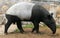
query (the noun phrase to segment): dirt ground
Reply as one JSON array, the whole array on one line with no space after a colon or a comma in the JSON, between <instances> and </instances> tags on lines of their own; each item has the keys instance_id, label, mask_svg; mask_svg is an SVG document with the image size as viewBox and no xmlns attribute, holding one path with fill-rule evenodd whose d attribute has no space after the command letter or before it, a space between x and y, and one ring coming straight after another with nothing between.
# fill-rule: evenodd
<instances>
[{"instance_id":1,"label":"dirt ground","mask_svg":"<svg viewBox=\"0 0 60 38\"><path fill-rule=\"evenodd\" d=\"M22 34L18 32L12 32L7 35L0 35L0 38L60 38L60 28L57 28L56 34L53 35L51 30L47 27L40 27L39 31L41 32L37 34L34 32L35 33L31 33L32 28L24 28L24 31L26 31Z\"/></svg>"}]
</instances>

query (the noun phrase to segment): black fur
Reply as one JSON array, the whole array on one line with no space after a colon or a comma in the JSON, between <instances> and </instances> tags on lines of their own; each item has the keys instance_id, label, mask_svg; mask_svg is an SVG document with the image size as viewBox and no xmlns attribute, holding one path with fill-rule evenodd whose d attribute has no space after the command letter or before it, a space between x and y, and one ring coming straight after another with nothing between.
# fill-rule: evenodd
<instances>
[{"instance_id":1,"label":"black fur","mask_svg":"<svg viewBox=\"0 0 60 38\"><path fill-rule=\"evenodd\" d=\"M21 25L21 20L16 16L6 14L6 17L8 21L7 22L5 26L5 32L6 34L9 27L13 22L14 24L17 23L17 26L21 33L24 32Z\"/></svg>"}]
</instances>

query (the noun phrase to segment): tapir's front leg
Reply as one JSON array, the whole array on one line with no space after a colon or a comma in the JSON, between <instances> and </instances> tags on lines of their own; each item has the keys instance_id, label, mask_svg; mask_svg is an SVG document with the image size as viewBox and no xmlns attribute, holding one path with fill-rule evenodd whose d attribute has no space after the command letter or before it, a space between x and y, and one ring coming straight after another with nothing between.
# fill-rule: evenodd
<instances>
[{"instance_id":1,"label":"tapir's front leg","mask_svg":"<svg viewBox=\"0 0 60 38\"><path fill-rule=\"evenodd\" d=\"M35 25L34 26L34 27L32 31L33 33L36 29L36 33L39 33L39 25L37 24Z\"/></svg>"},{"instance_id":2,"label":"tapir's front leg","mask_svg":"<svg viewBox=\"0 0 60 38\"><path fill-rule=\"evenodd\" d=\"M33 33L36 29L36 33L40 32L39 31L39 22L35 21L33 22L34 26L34 27L32 31Z\"/></svg>"}]
</instances>

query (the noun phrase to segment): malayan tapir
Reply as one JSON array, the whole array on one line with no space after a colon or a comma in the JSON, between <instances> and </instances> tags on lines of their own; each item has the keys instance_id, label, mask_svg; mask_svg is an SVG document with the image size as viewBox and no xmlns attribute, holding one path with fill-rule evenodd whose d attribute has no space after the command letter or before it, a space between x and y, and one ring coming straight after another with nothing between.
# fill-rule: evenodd
<instances>
[{"instance_id":1,"label":"malayan tapir","mask_svg":"<svg viewBox=\"0 0 60 38\"><path fill-rule=\"evenodd\" d=\"M19 3L18 3L14 5L8 9L5 15L8 21L7 22L5 25L5 32L7 35L7 31L9 27L12 23L17 23L17 26L21 33L25 32L24 31L22 27L21 21L30 21L34 24L34 28L33 28L32 32L36 31L37 34L39 31L39 23L41 22L45 23L52 31L54 35L56 31L56 25L55 21L53 17L45 8L38 4L26 2L21 2Z\"/></svg>"}]
</instances>

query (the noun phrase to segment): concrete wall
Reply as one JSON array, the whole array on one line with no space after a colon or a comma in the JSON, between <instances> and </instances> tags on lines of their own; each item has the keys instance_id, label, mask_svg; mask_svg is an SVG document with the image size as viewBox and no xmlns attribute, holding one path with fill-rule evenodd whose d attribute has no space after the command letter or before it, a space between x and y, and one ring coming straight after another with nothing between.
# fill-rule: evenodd
<instances>
[{"instance_id":1,"label":"concrete wall","mask_svg":"<svg viewBox=\"0 0 60 38\"><path fill-rule=\"evenodd\" d=\"M25 1L25 2L31 2L31 0L0 0L0 25L2 22L4 18L2 14L5 14L5 13L9 9L9 7L11 7L14 4L18 2ZM49 5L50 3L47 2L39 2L39 4L46 8L49 12L52 8L54 9L52 6ZM56 13L54 12L54 17L56 17ZM35 3L38 3L38 2L35 2ZM33 0L32 0L33 1ZM58 19L58 18L57 18ZM59 19L60 19L60 18ZM59 21L59 20L58 20ZM60 24L60 23L59 24Z\"/></svg>"}]
</instances>

